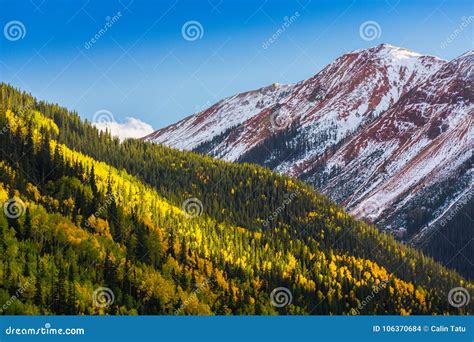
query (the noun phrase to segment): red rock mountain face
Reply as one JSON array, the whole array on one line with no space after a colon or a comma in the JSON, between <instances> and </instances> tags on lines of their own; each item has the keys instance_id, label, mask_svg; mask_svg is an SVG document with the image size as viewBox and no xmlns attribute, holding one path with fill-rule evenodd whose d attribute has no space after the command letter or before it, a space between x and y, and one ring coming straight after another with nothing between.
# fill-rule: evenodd
<instances>
[{"instance_id":1,"label":"red rock mountain face","mask_svg":"<svg viewBox=\"0 0 474 342\"><path fill-rule=\"evenodd\" d=\"M154 132L145 139L183 149L194 149L207 142L206 152L210 154L226 160L235 161L273 135L283 131L293 125L298 125L302 130L302 136L313 141L318 140L325 130L337 128L337 134L324 142L319 142L316 149L308 152L308 157L322 152L329 146L335 144L349 133L356 130L370 116L376 116L387 109L417 83L424 80L445 63L435 57L423 56L405 49L398 48L384 44L370 49L351 52L339 58L310 79L291 85L282 85L278 84L226 98L205 110L190 116L173 125ZM280 166L280 171L291 172L292 164ZM208 143L214 139L213 144Z\"/></svg>"},{"instance_id":2,"label":"red rock mountain face","mask_svg":"<svg viewBox=\"0 0 474 342\"><path fill-rule=\"evenodd\" d=\"M444 65L426 80L415 86L396 103L371 123L346 140L333 154L320 162L322 171L316 172L311 176L320 179L321 190L343 204L356 216L369 219L389 228L406 228L411 214L421 209L426 211L427 218L423 224L424 230L419 234L423 234L458 201L472 193L472 168L474 96L473 87L474 56L472 51Z\"/></svg>"},{"instance_id":3,"label":"red rock mountain face","mask_svg":"<svg viewBox=\"0 0 474 342\"><path fill-rule=\"evenodd\" d=\"M319 190L343 205L354 215L376 223L379 227L392 230L402 234L408 227L410 239L419 239L463 197L472 189L472 161L473 71L474 59L472 51L449 62L430 56L424 56L405 49L383 44L373 48L351 52L340 57L310 79L289 85L277 84L224 99L204 111L192 115L175 124L152 133L144 139L178 148L200 151L225 160L256 162L278 171L307 180Z\"/></svg>"}]
</instances>

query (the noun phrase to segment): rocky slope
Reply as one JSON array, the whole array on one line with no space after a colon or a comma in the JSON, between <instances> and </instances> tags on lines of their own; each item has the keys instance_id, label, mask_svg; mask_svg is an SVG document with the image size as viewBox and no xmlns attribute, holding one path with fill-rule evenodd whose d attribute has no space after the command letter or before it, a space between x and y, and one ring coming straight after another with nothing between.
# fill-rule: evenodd
<instances>
[{"instance_id":1,"label":"rocky slope","mask_svg":"<svg viewBox=\"0 0 474 342\"><path fill-rule=\"evenodd\" d=\"M322 191L331 195L333 199L344 204L355 216L368 218L387 226L414 228L413 232L417 232L416 227L410 227L410 221L417 211L424 210L420 215L425 217L423 224L430 225L460 199L468 195L472 188L472 166L473 130L472 119L474 112L474 95L472 87L473 81L474 57L472 51L444 65L428 79L414 87L386 112L344 142L331 156L315 162L309 178L314 177L321 187ZM321 168L313 168L319 161Z\"/></svg>"},{"instance_id":2,"label":"rocky slope","mask_svg":"<svg viewBox=\"0 0 474 342\"><path fill-rule=\"evenodd\" d=\"M370 49L351 52L339 58L310 79L291 85L282 85L278 84L230 97L223 100L203 111L188 117L175 124L152 133L145 139L183 149L194 149L204 147L205 152L223 159L233 161L238 159L271 136L280 132L292 125L298 125L301 129L300 136L294 140L312 142L318 146L305 152L304 160L324 151L327 147L333 145L352 132L369 119L377 116L392 105L404 94L415 85L424 80L441 67L445 62L434 57L420 55L405 49L384 44ZM281 162L277 169L284 172L293 173L294 160ZM323 139L325 134L330 134L330 139Z\"/></svg>"}]
</instances>

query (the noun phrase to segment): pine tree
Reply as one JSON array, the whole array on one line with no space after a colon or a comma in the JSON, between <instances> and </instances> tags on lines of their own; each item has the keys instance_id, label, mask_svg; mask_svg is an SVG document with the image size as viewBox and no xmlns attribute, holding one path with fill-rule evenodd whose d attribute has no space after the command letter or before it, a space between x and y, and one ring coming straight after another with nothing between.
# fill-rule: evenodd
<instances>
[{"instance_id":1,"label":"pine tree","mask_svg":"<svg viewBox=\"0 0 474 342\"><path fill-rule=\"evenodd\" d=\"M25 217L23 225L23 238L26 239L30 239L32 236L32 227L31 216L29 207L27 207L25 211Z\"/></svg>"},{"instance_id":2,"label":"pine tree","mask_svg":"<svg viewBox=\"0 0 474 342\"><path fill-rule=\"evenodd\" d=\"M75 279L74 273L75 273L73 264L72 263L69 267L68 282L69 286L68 291L68 301L67 306L68 310L67 314L68 314L72 315L77 314L77 303L76 305L77 298L75 284Z\"/></svg>"},{"instance_id":3,"label":"pine tree","mask_svg":"<svg viewBox=\"0 0 474 342\"><path fill-rule=\"evenodd\" d=\"M53 284L52 295L52 309L59 314L63 314L67 312L67 302L66 277L63 266L59 266L59 273L57 279Z\"/></svg>"},{"instance_id":4,"label":"pine tree","mask_svg":"<svg viewBox=\"0 0 474 342\"><path fill-rule=\"evenodd\" d=\"M43 291L41 282L40 273L38 272L35 279L35 291L34 300L35 304L41 308L44 306L43 295Z\"/></svg>"}]
</instances>

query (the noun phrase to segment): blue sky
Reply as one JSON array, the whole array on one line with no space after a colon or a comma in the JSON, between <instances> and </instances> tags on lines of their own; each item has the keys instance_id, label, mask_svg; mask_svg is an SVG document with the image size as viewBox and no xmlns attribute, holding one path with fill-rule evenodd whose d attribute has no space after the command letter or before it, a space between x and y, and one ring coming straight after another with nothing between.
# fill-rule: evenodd
<instances>
[{"instance_id":1,"label":"blue sky","mask_svg":"<svg viewBox=\"0 0 474 342\"><path fill-rule=\"evenodd\" d=\"M82 117L91 120L97 111L110 111L119 125L128 122L126 117L133 117L151 124L155 129L165 126L206 107L226 96L278 82L289 83L310 77L341 54L355 49L373 46L384 42L447 59L451 59L473 48L474 6L472 1L422 1L388 0L384 1L250 0L231 1L227 0L163 0L157 1L135 0L68 0L1 0L0 24L4 29L0 41L0 80L10 83L40 98L77 110ZM23 25L21 37L8 36L7 25L16 20ZM367 22L375 22L376 36L360 36L360 26ZM192 29L183 35L183 25L189 22L197 28L198 36L192 36ZM281 31L286 19L288 25Z\"/></svg>"}]
</instances>

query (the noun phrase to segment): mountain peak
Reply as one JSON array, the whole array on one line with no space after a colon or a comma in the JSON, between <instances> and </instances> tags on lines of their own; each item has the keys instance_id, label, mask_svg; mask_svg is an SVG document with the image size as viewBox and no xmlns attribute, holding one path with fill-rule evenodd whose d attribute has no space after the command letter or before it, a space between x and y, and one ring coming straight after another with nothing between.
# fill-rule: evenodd
<instances>
[{"instance_id":1,"label":"mountain peak","mask_svg":"<svg viewBox=\"0 0 474 342\"><path fill-rule=\"evenodd\" d=\"M367 115L376 116L386 110L415 85L422 82L441 67L443 62L431 57L423 56L407 49L387 44L382 44L370 48L356 51L342 55L311 78L294 84L286 85L275 84L229 97L203 111L184 119L178 123L161 129L149 135L145 139L183 149L194 149L201 145L212 147L214 155L229 160L235 160L277 131L283 130L293 121L312 126L317 122L322 126L336 121L341 126L334 141L328 139L328 144L336 143L352 130L357 128ZM284 123L276 122L280 118L284 118ZM238 131L232 131L239 127Z\"/></svg>"},{"instance_id":2,"label":"mountain peak","mask_svg":"<svg viewBox=\"0 0 474 342\"><path fill-rule=\"evenodd\" d=\"M395 46L387 43L383 43L366 49L358 49L351 52L348 54L361 54L369 56L373 56L379 58L385 58L387 57L392 60L416 59L425 57L434 58L438 60L443 60L438 57L430 55L425 55L411 50L407 48Z\"/></svg>"},{"instance_id":3,"label":"mountain peak","mask_svg":"<svg viewBox=\"0 0 474 342\"><path fill-rule=\"evenodd\" d=\"M354 52L361 53L366 53L371 55L384 56L389 56L393 58L400 59L413 58L417 58L422 56L421 54L413 51L406 48L394 46L386 43L383 43L376 46L366 49L359 49Z\"/></svg>"},{"instance_id":4,"label":"mountain peak","mask_svg":"<svg viewBox=\"0 0 474 342\"><path fill-rule=\"evenodd\" d=\"M383 44L378 47L378 48L382 51L389 53L395 57L400 58L418 57L422 56L421 54L413 51L406 48L398 47L387 44Z\"/></svg>"}]
</instances>

